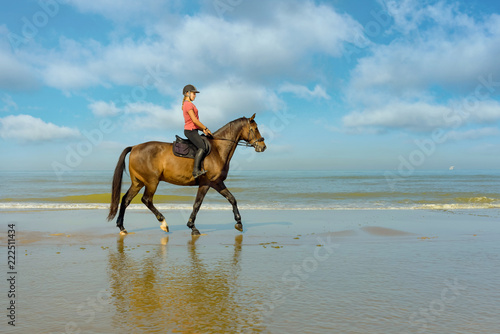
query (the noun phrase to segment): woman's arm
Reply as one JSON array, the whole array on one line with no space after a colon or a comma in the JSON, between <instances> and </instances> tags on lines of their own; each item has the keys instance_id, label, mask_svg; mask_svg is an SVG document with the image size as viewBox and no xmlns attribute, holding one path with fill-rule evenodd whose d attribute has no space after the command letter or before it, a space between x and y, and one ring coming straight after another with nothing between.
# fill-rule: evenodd
<instances>
[{"instance_id":1,"label":"woman's arm","mask_svg":"<svg viewBox=\"0 0 500 334\"><path fill-rule=\"evenodd\" d=\"M196 118L194 113L193 109L191 109L187 112L194 124L206 134L204 135L212 135L211 131L205 126L204 125L201 121Z\"/></svg>"}]
</instances>

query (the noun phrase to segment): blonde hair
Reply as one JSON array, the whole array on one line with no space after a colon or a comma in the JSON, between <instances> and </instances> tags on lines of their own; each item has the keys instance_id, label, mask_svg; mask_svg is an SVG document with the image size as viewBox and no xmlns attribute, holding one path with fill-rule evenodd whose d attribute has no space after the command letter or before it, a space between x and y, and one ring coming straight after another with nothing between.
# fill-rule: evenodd
<instances>
[{"instance_id":1,"label":"blonde hair","mask_svg":"<svg viewBox=\"0 0 500 334\"><path fill-rule=\"evenodd\" d=\"M188 98L189 92L187 92L184 96L182 101L181 108L183 111L183 105L186 100L189 100L189 96Z\"/></svg>"}]
</instances>

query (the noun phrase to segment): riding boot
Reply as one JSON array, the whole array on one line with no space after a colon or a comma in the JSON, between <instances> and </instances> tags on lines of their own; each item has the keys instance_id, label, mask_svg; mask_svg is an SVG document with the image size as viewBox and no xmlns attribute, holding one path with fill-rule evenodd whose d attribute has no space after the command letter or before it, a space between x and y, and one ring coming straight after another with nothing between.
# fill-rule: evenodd
<instances>
[{"instance_id":1,"label":"riding boot","mask_svg":"<svg viewBox=\"0 0 500 334\"><path fill-rule=\"evenodd\" d=\"M198 149L195 155L194 162L194 166L192 175L196 178L206 173L206 171L202 169L201 168L201 164L205 154L205 151L202 149Z\"/></svg>"}]
</instances>

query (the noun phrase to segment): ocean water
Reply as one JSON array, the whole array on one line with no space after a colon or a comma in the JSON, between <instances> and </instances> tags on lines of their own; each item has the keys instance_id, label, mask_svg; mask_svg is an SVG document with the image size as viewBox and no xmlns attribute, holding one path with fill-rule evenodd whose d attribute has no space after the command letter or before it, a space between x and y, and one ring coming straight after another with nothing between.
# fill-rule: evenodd
<instances>
[{"instance_id":1,"label":"ocean water","mask_svg":"<svg viewBox=\"0 0 500 334\"><path fill-rule=\"evenodd\" d=\"M16 328L6 328L6 333L66 333L70 327L74 333L373 333L395 334L424 333L498 333L500 247L499 204L499 171L428 171L415 173L394 183L383 171L259 172L234 171L226 183L244 209L245 233L235 231L230 213L216 210L231 210L229 203L213 190L202 206L203 218L196 221L204 237L192 237L185 224L186 212L167 208L191 208L196 189L161 184L154 199L171 224L171 234L162 232L153 216L142 203L134 204L126 217L127 236L120 236L114 224L105 222L112 171L74 172L60 181L50 172L0 172L0 214L2 221L16 225L16 269L19 274L16 284ZM7 235L0 233L0 247L7 247ZM9 281L3 280L0 290L7 291Z\"/></svg>"},{"instance_id":2,"label":"ocean water","mask_svg":"<svg viewBox=\"0 0 500 334\"><path fill-rule=\"evenodd\" d=\"M390 210L413 209L433 209L442 210L465 209L500 209L500 170L462 170L416 171L409 175L400 175L396 172L379 171L230 171L226 185L236 198L240 209L255 210L324 210L347 209L381 209ZM65 174L61 180L51 171L1 171L0 176L0 210L39 209L108 209L111 189L112 171L76 171ZM161 182L154 198L155 205L160 209L191 209L198 187L181 187ZM214 190L209 190L201 209L216 210L231 210L230 204ZM138 194L129 209L148 210L140 201L142 194ZM124 173L122 193L126 191L130 184L129 176Z\"/></svg>"}]
</instances>

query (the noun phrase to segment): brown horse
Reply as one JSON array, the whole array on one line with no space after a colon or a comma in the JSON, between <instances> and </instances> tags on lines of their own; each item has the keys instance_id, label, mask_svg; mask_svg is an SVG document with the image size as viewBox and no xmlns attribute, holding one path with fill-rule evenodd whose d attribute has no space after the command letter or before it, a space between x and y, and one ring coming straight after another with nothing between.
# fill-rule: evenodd
<instances>
[{"instance_id":1,"label":"brown horse","mask_svg":"<svg viewBox=\"0 0 500 334\"><path fill-rule=\"evenodd\" d=\"M142 201L155 215L165 232L169 231L165 218L156 208L153 204L153 197L160 180L182 186L199 186L197 194L187 226L192 229L192 236L201 234L195 226L195 219L204 198L210 188L214 188L231 203L236 222L235 227L239 232L243 230L241 219L235 198L225 186L224 181L228 174L230 161L238 144L242 140L246 142L248 146L254 147L256 152L263 152L266 148L263 137L261 136L254 118L255 114L250 118L241 118L230 122L214 133L214 137L210 140L212 147L211 153L204 160L204 165L207 173L195 179L192 175L194 160L175 156L172 149L172 143L156 142L148 142L125 148L120 157L114 172L112 187L111 205L108 217L108 221L112 220L116 215L118 211L123 172L125 168L125 157L130 151L129 164L129 170L132 184L122 199L119 214L117 220L117 225L122 235L128 234L123 225L125 211L127 207L140 190L145 187Z\"/></svg>"}]
</instances>

